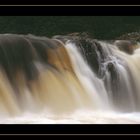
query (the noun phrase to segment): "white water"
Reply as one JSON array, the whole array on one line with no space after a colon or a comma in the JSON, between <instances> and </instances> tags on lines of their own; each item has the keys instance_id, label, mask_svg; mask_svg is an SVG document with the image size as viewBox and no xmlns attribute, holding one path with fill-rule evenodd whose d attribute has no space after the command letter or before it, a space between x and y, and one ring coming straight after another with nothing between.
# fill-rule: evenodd
<instances>
[{"instance_id":1,"label":"white water","mask_svg":"<svg viewBox=\"0 0 140 140\"><path fill-rule=\"evenodd\" d=\"M102 111L94 111L80 110L76 112L71 113L73 114L57 116L49 113L45 111L38 113L40 114L28 112L22 114L22 115L10 118L8 117L0 117L0 123L3 124L140 124L140 113L122 113Z\"/></svg>"},{"instance_id":2,"label":"white water","mask_svg":"<svg viewBox=\"0 0 140 140\"><path fill-rule=\"evenodd\" d=\"M138 47L134 52L132 55L130 55L126 53L119 50L115 45L111 45L103 42L100 42L104 50L106 56L108 56L105 58L110 60L106 60L103 64L105 68L107 64L111 62L114 65L117 72L117 81L118 82L114 83L119 85L118 90L117 92L112 90L111 89L112 83L109 72L105 69L105 77L107 78L108 90L108 97L109 99L112 103L113 105L114 100L112 100L112 96L113 94L117 94L117 98L114 99L119 101L116 103L119 104L120 104L120 108L130 109L132 112L139 111L140 93L140 84L139 86L140 81L139 77L140 73L140 49L138 44ZM108 51L110 48L110 52ZM117 93L114 93L115 92Z\"/></svg>"},{"instance_id":3,"label":"white water","mask_svg":"<svg viewBox=\"0 0 140 140\"><path fill-rule=\"evenodd\" d=\"M85 89L91 98L92 98L93 102L97 104L97 108L96 108L97 110L99 106L100 109L105 109L109 108L107 93L105 89L104 84L101 80L97 78L88 65L84 60L82 56L78 50L74 43L71 43L67 42L66 44L66 48L68 52L71 59L71 61L73 65L74 70L82 85Z\"/></svg>"},{"instance_id":4,"label":"white water","mask_svg":"<svg viewBox=\"0 0 140 140\"><path fill-rule=\"evenodd\" d=\"M137 110L137 104L135 101L135 97L139 102L140 94L140 87L139 85L140 81L139 77L140 73L140 65L139 67L140 59L140 49L136 49L133 55L129 55L117 49L116 46L100 42L103 48L106 55L106 60L103 64L103 68L105 71L105 75L103 75L107 78L107 82L108 92L106 89L103 80L98 78L94 73L86 62L78 49L74 43L68 41L65 46L71 60L74 71L82 86L85 91L82 92L88 95L85 96L90 97L91 104L91 108L84 107L83 97L78 97L83 95L81 93L77 94L79 90L76 86L72 87L71 81L68 81L68 79L65 79L66 83L66 86L69 82L70 84L66 90L73 89L71 92L76 91L70 94L74 98L73 102L77 101L78 107L70 113L56 114L49 112L48 108L43 109L38 112L33 112L29 111L25 111L21 114L17 115L13 117L9 117L1 114L0 117L0 123L3 124L44 124L85 124L109 124L107 123L116 124L135 124L140 123L140 114ZM111 81L111 74L105 69L110 62L114 64L119 76L120 92L118 96L121 105L125 105L128 104L128 109L129 107L133 110L132 113L127 113L116 111L113 107L112 91L111 86L112 86ZM60 90L59 87L56 88L58 90L55 94L55 87L52 87L49 89L50 93L48 93L49 99L53 99L56 101L54 106L57 106L57 103L61 103L64 108L68 108L63 103L63 100L67 100L64 103L67 103L69 95L63 99L64 94L62 90L63 90L62 80L59 85L59 79L56 78L57 80L55 84L58 86L60 85L62 86ZM128 66L132 76L129 80L128 77L130 76L127 70L126 65ZM51 94L54 95L58 93L59 98L53 98ZM30 105L32 102L32 97L30 97L29 101L27 101ZM135 85L136 89L133 89L132 83ZM50 101L50 105L52 105L54 101ZM109 48L112 52L110 54ZM28 103L25 108L29 106ZM134 81L128 81L132 79ZM47 98L47 96L42 96ZM59 100L60 96L62 98ZM53 75L49 75L50 77ZM121 94L125 94L124 96ZM53 76L52 81L53 83ZM45 90L44 93L45 95Z\"/></svg>"}]
</instances>

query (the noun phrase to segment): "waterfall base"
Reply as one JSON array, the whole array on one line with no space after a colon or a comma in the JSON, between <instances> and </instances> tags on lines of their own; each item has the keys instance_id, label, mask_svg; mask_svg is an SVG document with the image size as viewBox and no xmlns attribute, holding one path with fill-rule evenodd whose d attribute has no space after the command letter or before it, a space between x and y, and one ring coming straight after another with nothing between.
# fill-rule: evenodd
<instances>
[{"instance_id":1,"label":"waterfall base","mask_svg":"<svg viewBox=\"0 0 140 140\"><path fill-rule=\"evenodd\" d=\"M44 112L40 112L39 115L35 113L31 113L29 112L19 116L7 118L8 117L0 117L0 124L140 124L140 113L125 113L107 112L93 112L85 110L86 111L78 111L74 113L66 115L62 115L62 116L52 114L45 111Z\"/></svg>"}]
</instances>

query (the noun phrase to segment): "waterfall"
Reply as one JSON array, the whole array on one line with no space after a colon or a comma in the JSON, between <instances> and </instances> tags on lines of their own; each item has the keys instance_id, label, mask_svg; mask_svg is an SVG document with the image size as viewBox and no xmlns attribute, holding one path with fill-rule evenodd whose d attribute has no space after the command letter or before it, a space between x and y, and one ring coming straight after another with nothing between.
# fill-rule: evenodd
<instances>
[{"instance_id":1,"label":"waterfall","mask_svg":"<svg viewBox=\"0 0 140 140\"><path fill-rule=\"evenodd\" d=\"M74 115L77 112L86 112L83 114L90 114L89 111L96 119L95 114L98 112L104 112L104 116L106 112L123 113L131 113L140 111L140 80L139 76L140 72L140 52L139 43L135 42L119 40L115 41L100 41L86 37L86 38L71 36L56 36L52 38L43 37L39 37L32 35L0 34L0 108L1 116L7 116L11 118L19 116L27 113L36 114L43 112L46 114L52 114L56 117L61 117Z\"/></svg>"},{"instance_id":2,"label":"waterfall","mask_svg":"<svg viewBox=\"0 0 140 140\"><path fill-rule=\"evenodd\" d=\"M82 85L85 89L87 93L90 97L94 103L98 104L98 108L100 105L100 109L108 108L109 107L108 104L107 92L106 92L103 81L96 76L92 71L82 56L82 55L78 50L75 44L70 42L67 42L65 47L69 53L70 58L73 65L74 70L78 78Z\"/></svg>"}]
</instances>

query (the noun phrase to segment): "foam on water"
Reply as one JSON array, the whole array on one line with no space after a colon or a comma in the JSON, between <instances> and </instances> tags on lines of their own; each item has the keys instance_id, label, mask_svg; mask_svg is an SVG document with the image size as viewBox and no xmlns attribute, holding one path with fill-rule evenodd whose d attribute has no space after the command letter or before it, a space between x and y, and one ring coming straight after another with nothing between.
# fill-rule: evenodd
<instances>
[{"instance_id":1,"label":"foam on water","mask_svg":"<svg viewBox=\"0 0 140 140\"><path fill-rule=\"evenodd\" d=\"M140 113L125 113L107 112L108 111L102 112L99 111L93 112L85 110L80 110L78 111L68 115L55 116L54 114L49 113L45 111L39 113L39 114L27 112L20 116L12 117L14 118L5 117L1 117L0 120L0 124L140 124Z\"/></svg>"}]
</instances>

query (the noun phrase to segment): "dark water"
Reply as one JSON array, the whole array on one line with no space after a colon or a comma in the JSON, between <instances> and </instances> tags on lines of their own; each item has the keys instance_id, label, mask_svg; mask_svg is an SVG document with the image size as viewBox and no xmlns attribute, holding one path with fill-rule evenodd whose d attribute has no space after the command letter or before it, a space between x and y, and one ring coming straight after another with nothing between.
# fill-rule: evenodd
<instances>
[{"instance_id":1,"label":"dark water","mask_svg":"<svg viewBox=\"0 0 140 140\"><path fill-rule=\"evenodd\" d=\"M115 39L125 34L127 34L133 32L140 32L140 16L0 16L0 33L10 33L27 34L29 33L42 36L43 35L50 37L57 34L61 35L65 35L74 32L87 32L92 36L98 39Z\"/></svg>"}]
</instances>

